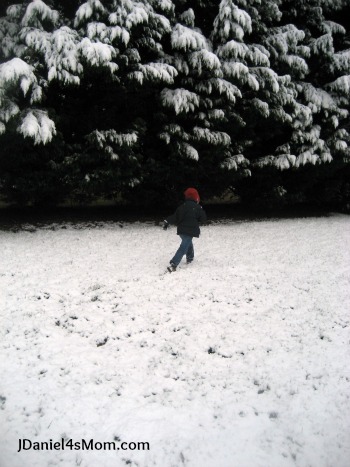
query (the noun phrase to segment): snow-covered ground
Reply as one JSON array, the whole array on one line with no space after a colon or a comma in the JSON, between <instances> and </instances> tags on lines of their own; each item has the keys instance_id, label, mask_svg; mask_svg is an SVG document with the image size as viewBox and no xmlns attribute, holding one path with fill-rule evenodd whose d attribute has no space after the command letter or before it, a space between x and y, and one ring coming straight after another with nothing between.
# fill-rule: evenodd
<instances>
[{"instance_id":1,"label":"snow-covered ground","mask_svg":"<svg viewBox=\"0 0 350 467\"><path fill-rule=\"evenodd\" d=\"M165 266L179 244L174 229L166 231L150 223L123 224L105 223L98 226L51 225L32 231L0 232L1 251L0 274L1 304L0 467L44 467L48 466L121 467L126 465L144 467L348 467L350 460L350 286L350 216L332 215L332 217L216 223L202 228L202 237L195 241L196 262L171 274L164 274ZM62 438L67 441L115 442L116 450L77 450L29 450L18 452L20 438L36 442L61 442ZM121 450L121 442L149 442L149 450Z\"/></svg>"}]
</instances>

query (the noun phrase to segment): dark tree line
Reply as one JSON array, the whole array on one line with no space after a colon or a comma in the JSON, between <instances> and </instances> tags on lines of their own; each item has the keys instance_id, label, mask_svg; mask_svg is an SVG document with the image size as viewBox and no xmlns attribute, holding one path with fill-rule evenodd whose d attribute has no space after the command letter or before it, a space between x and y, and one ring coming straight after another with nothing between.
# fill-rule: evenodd
<instances>
[{"instance_id":1,"label":"dark tree line","mask_svg":"<svg viewBox=\"0 0 350 467\"><path fill-rule=\"evenodd\" d=\"M350 38L347 24L350 8L348 0L269 0L265 1L159 0L95 0L66 2L34 0L17 3L7 2L0 19L0 196L7 202L21 204L55 204L65 201L84 203L103 198L145 205L155 202L172 204L187 185L196 186L206 199L234 191L244 203L256 206L281 206L289 204L314 203L344 208L350 204L350 127L349 123L350 67Z\"/></svg>"}]
</instances>

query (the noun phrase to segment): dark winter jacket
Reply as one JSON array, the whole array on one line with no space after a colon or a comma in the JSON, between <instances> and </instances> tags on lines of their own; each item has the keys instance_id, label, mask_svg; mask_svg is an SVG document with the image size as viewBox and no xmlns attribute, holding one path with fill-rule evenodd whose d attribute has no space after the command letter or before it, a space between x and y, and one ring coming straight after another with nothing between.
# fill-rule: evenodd
<instances>
[{"instance_id":1,"label":"dark winter jacket","mask_svg":"<svg viewBox=\"0 0 350 467\"><path fill-rule=\"evenodd\" d=\"M193 200L187 199L183 204L179 206L174 214L166 219L169 224L173 224L177 226L177 235L182 235L180 234L187 235L193 237L199 237L200 231L199 224L204 223L207 219L206 213L202 207Z\"/></svg>"}]
</instances>

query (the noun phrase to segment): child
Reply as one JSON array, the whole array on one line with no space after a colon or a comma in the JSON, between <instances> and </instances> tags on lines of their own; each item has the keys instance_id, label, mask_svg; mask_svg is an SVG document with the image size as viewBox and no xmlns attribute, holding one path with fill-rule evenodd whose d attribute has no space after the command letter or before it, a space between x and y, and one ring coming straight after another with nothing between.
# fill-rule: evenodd
<instances>
[{"instance_id":1,"label":"child","mask_svg":"<svg viewBox=\"0 0 350 467\"><path fill-rule=\"evenodd\" d=\"M181 239L181 244L174 256L170 261L170 266L166 267L168 271L171 272L175 271L183 256L186 255L187 263L191 263L194 258L194 250L192 241L193 237L199 237L200 233L199 223L204 223L207 218L206 214L202 207L199 204L200 198L197 190L193 188L189 188L184 192L185 198L185 202L177 208L176 212L165 220L164 221L163 229L166 230L169 226L169 224L173 224L177 226L177 233Z\"/></svg>"}]
</instances>

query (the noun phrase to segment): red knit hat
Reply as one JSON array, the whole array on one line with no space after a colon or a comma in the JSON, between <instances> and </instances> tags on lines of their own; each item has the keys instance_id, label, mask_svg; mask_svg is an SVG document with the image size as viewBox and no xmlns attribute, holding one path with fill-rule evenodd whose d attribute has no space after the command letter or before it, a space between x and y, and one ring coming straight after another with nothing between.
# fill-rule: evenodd
<instances>
[{"instance_id":1,"label":"red knit hat","mask_svg":"<svg viewBox=\"0 0 350 467\"><path fill-rule=\"evenodd\" d=\"M200 198L198 192L195 188L189 188L185 190L184 194L186 199L190 199L196 201L198 204L200 200Z\"/></svg>"}]
</instances>

